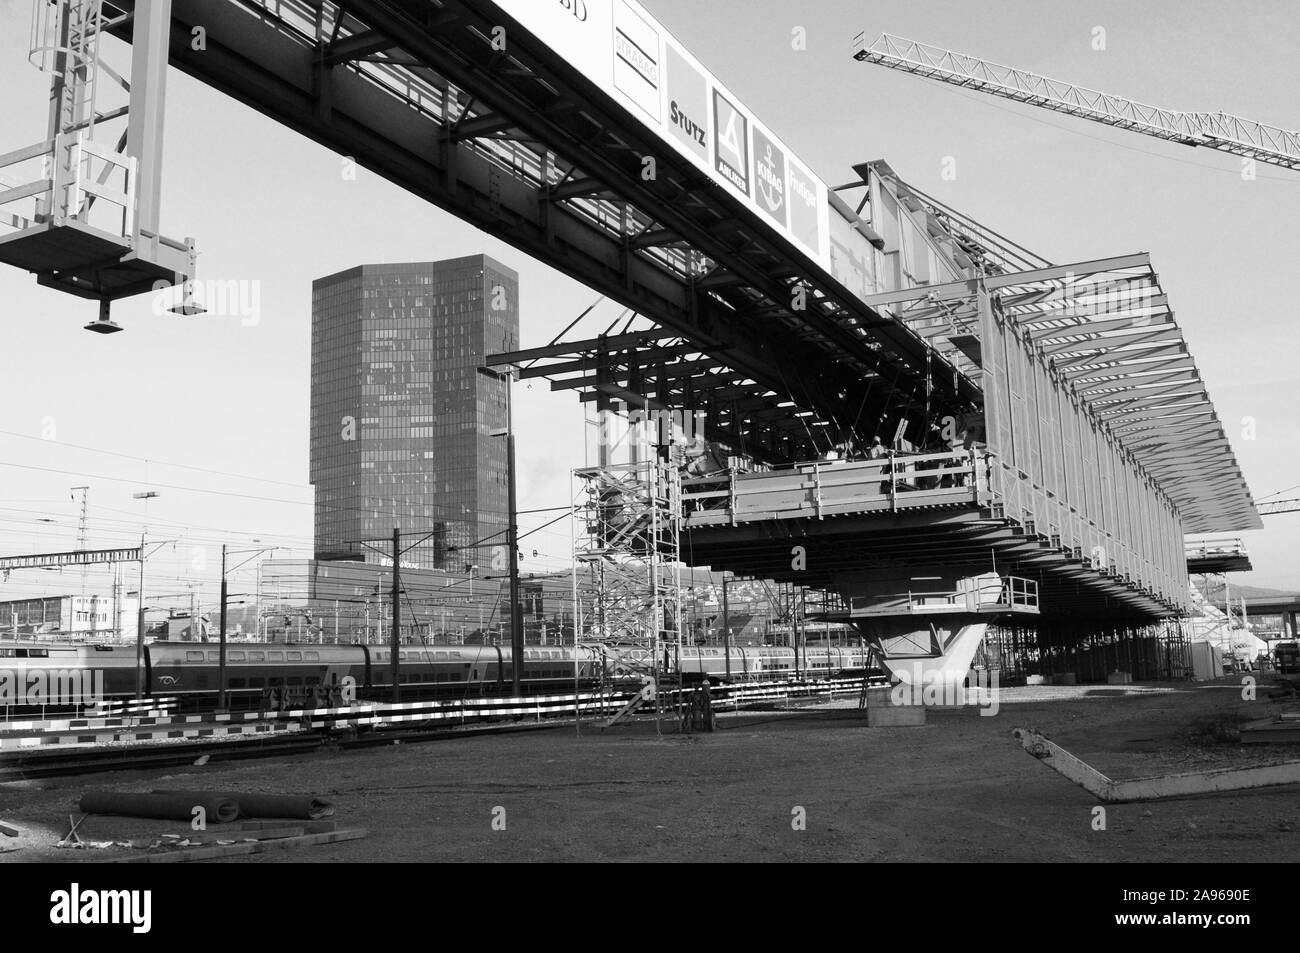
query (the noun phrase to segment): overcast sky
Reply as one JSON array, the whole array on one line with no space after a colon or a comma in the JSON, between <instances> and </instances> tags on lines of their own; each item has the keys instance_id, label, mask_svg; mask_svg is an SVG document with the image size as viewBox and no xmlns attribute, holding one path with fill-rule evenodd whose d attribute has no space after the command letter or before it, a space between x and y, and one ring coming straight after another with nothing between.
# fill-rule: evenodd
<instances>
[{"instance_id":1,"label":"overcast sky","mask_svg":"<svg viewBox=\"0 0 1300 953\"><path fill-rule=\"evenodd\" d=\"M1300 85L1300 19L1285 0L1120 3L1006 2L975 7L967 2L877 2L758 0L644 0L646 6L829 184L848 181L852 163L884 157L905 180L1059 264L1148 250L1257 500L1300 482L1300 426L1295 419L1295 262L1300 252L1300 174L1260 164L1255 181L1244 181L1234 156L1182 147L852 61L854 35L888 31L1173 109L1231 112L1287 128L1300 127L1294 92ZM485 252L520 271L523 346L543 345L597 297L591 291L363 170L346 180L340 158L173 70L169 74L163 196L163 233L198 240L201 278L259 282L260 319L155 316L145 298L117 303L113 314L128 332L104 337L81 330L95 314L91 303L39 287L28 273L0 268L4 367L0 382L0 552L19 553L72 548L78 526L71 486L90 485L89 544L126 544L140 532L145 506L131 497L146 486L162 494L147 505L151 535L178 540L151 563L152 593L180 595L198 574L212 599L221 542L246 549L254 538L305 556L312 530L307 454L311 280L362 262L429 260ZM583 464L583 412L571 394L552 395L542 381L516 390L522 510L566 505L570 468ZM0 0L0 153L31 144L44 136L47 78L27 63L29 1ZM1245 535L1257 570L1233 581L1300 590L1293 540L1300 514L1265 517L1266 530ZM525 539L526 569L568 568L569 530L562 524ZM0 598L68 588L67 579L28 572L0 582ZM594 335L619 315L608 305L578 332ZM807 51L792 50L791 30L806 30ZM1105 51L1094 50L1097 26L1105 29ZM940 178L950 156L956 180ZM525 529L551 517L525 516Z\"/></svg>"}]
</instances>

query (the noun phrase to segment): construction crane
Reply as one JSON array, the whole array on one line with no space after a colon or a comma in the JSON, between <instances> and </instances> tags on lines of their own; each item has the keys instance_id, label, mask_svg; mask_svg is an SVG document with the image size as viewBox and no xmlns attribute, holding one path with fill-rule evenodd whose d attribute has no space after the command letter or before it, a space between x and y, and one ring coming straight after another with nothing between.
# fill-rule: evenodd
<instances>
[{"instance_id":1,"label":"construction crane","mask_svg":"<svg viewBox=\"0 0 1300 953\"><path fill-rule=\"evenodd\" d=\"M855 60L886 66L946 83L1191 146L1203 146L1289 169L1300 169L1300 132L1290 131L1223 113L1183 112L1151 106L968 55L885 34L868 46L865 32L855 39Z\"/></svg>"}]
</instances>

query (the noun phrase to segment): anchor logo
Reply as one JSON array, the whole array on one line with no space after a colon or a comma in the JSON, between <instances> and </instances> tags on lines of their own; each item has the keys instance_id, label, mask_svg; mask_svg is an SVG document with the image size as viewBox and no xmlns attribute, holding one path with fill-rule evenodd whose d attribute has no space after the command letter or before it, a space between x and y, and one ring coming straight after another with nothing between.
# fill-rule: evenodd
<instances>
[{"instance_id":1,"label":"anchor logo","mask_svg":"<svg viewBox=\"0 0 1300 953\"><path fill-rule=\"evenodd\" d=\"M766 144L763 165L759 170L759 191L767 207L771 212L776 213L782 209L784 198L784 183L778 180L776 162L771 144Z\"/></svg>"}]
</instances>

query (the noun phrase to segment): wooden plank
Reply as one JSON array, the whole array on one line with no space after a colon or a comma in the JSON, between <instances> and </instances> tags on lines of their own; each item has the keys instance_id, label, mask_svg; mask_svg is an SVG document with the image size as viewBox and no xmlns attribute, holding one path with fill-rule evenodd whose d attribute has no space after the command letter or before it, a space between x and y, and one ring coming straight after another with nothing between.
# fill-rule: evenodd
<instances>
[{"instance_id":1,"label":"wooden plank","mask_svg":"<svg viewBox=\"0 0 1300 953\"><path fill-rule=\"evenodd\" d=\"M296 825L304 833L323 833L337 830L337 822L333 820L317 820L303 822ZM253 832L276 829L284 823L282 821L266 820L246 820L240 826L241 830ZM256 833L251 836L265 837L264 834Z\"/></svg>"},{"instance_id":2,"label":"wooden plank","mask_svg":"<svg viewBox=\"0 0 1300 953\"><path fill-rule=\"evenodd\" d=\"M359 828L247 843L187 848L135 857L118 858L107 862L116 863L180 863L249 855L277 850L354 840L368 836L368 830Z\"/></svg>"},{"instance_id":3,"label":"wooden plank","mask_svg":"<svg viewBox=\"0 0 1300 953\"><path fill-rule=\"evenodd\" d=\"M1027 752L1105 802L1116 803L1193 796L1225 791L1249 790L1262 787L1300 783L1300 762L1295 761L1244 768L1232 768L1117 781L1113 780L1036 732L1018 727L1013 733Z\"/></svg>"},{"instance_id":4,"label":"wooden plank","mask_svg":"<svg viewBox=\"0 0 1300 953\"><path fill-rule=\"evenodd\" d=\"M189 841L189 845L216 845L223 841L242 840L253 838L260 840L268 840L299 836L309 833L303 825L271 827L255 830L247 830L235 829L223 831L194 832L180 835L163 835L164 841L163 846L177 846L166 842L170 838Z\"/></svg>"}]
</instances>

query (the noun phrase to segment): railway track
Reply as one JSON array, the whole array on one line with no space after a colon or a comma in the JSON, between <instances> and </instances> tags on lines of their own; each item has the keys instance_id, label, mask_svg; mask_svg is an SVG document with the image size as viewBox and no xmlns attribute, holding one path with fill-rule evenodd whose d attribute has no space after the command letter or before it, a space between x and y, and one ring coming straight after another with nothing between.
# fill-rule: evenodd
<instances>
[{"instance_id":1,"label":"railway track","mask_svg":"<svg viewBox=\"0 0 1300 953\"><path fill-rule=\"evenodd\" d=\"M573 724L575 704L581 708L584 722L595 721L614 712L632 696L584 693L511 699L413 702L394 705L371 703L339 709L223 715L220 722L193 715L105 719L103 724L83 724L84 720L51 722L48 730L33 726L15 730L0 722L0 782L190 765L205 755L210 762L297 755L333 748L352 749L564 727ZM813 683L754 683L717 690L713 703L722 710L772 706L860 692L863 679L842 679ZM672 718L677 700L673 691L661 695L662 714Z\"/></svg>"}]
</instances>

